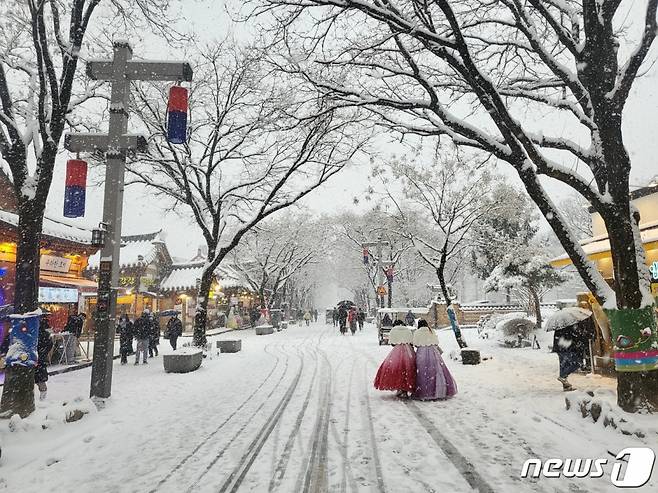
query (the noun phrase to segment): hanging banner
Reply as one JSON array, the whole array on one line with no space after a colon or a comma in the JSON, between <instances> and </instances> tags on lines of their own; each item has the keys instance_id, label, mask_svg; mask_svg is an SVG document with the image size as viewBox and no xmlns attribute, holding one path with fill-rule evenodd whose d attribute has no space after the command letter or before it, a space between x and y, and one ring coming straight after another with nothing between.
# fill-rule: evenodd
<instances>
[{"instance_id":1,"label":"hanging banner","mask_svg":"<svg viewBox=\"0 0 658 493\"><path fill-rule=\"evenodd\" d=\"M187 140L187 124L188 102L188 92L186 88L179 86L174 86L170 88L168 106L167 135L168 142L175 144L184 144Z\"/></svg>"},{"instance_id":2,"label":"hanging banner","mask_svg":"<svg viewBox=\"0 0 658 493\"><path fill-rule=\"evenodd\" d=\"M87 169L87 162L79 159L72 159L67 161L63 216L70 218L75 218L84 216L85 210Z\"/></svg>"}]
</instances>

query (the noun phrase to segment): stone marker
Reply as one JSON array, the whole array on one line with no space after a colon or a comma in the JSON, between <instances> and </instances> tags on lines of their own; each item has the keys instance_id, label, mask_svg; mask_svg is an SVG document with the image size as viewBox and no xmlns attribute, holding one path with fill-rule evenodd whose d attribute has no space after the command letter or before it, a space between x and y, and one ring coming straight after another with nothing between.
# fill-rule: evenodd
<instances>
[{"instance_id":1,"label":"stone marker","mask_svg":"<svg viewBox=\"0 0 658 493\"><path fill-rule=\"evenodd\" d=\"M219 349L221 353L235 353L241 351L241 340L220 340L216 341L216 345L217 349Z\"/></svg>"},{"instance_id":2,"label":"stone marker","mask_svg":"<svg viewBox=\"0 0 658 493\"><path fill-rule=\"evenodd\" d=\"M480 364L481 360L480 355L480 351L475 349L461 349L462 363L465 365L476 365Z\"/></svg>"},{"instance_id":3,"label":"stone marker","mask_svg":"<svg viewBox=\"0 0 658 493\"><path fill-rule=\"evenodd\" d=\"M163 363L165 372L170 373L185 373L197 370L201 365L203 358L203 352L201 349L183 348L182 349L172 354L167 354L163 355Z\"/></svg>"},{"instance_id":4,"label":"stone marker","mask_svg":"<svg viewBox=\"0 0 658 493\"><path fill-rule=\"evenodd\" d=\"M256 336L257 335L269 335L274 333L274 327L270 325L262 325L255 327Z\"/></svg>"}]
</instances>

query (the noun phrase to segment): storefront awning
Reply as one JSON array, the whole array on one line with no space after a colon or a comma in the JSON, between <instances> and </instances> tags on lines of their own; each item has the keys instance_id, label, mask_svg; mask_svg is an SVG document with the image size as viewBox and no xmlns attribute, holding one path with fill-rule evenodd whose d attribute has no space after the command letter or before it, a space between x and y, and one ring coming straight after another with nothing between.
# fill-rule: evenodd
<instances>
[{"instance_id":1,"label":"storefront awning","mask_svg":"<svg viewBox=\"0 0 658 493\"><path fill-rule=\"evenodd\" d=\"M42 275L40 277L40 284L47 285L51 285L57 287L66 287L75 288L81 291L97 290L98 283L91 280L80 278L68 278L56 276Z\"/></svg>"}]
</instances>

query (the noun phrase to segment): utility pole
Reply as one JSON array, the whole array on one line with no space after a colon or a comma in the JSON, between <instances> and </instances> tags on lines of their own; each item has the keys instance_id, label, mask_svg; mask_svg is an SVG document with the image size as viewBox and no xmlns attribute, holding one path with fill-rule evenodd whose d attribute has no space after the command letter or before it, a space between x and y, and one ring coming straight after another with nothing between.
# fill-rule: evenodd
<instances>
[{"instance_id":1,"label":"utility pole","mask_svg":"<svg viewBox=\"0 0 658 493\"><path fill-rule=\"evenodd\" d=\"M365 242L361 244L362 248L367 249L371 247L376 247L376 251L377 287L377 303L379 308L384 308L384 295L380 294L381 289L384 287L383 284L384 273L383 268L383 260L382 258L383 254L382 250L383 246L388 246L391 244L387 241L382 241L381 236L379 236L376 242Z\"/></svg>"},{"instance_id":2,"label":"utility pole","mask_svg":"<svg viewBox=\"0 0 658 493\"><path fill-rule=\"evenodd\" d=\"M383 262L382 269L386 272L387 284L388 291L387 296L387 304L388 308L392 308L392 302L393 294L392 296L393 282L393 274L389 275L388 270L393 268L395 265L395 260L388 260Z\"/></svg>"},{"instance_id":3,"label":"utility pole","mask_svg":"<svg viewBox=\"0 0 658 493\"><path fill-rule=\"evenodd\" d=\"M94 398L108 398L111 392L117 293L119 281L119 254L120 250L125 166L127 152L144 151L147 147L146 136L127 134L130 82L139 80L158 81L191 81L193 73L190 65L184 62L132 61L132 49L129 43L124 41L114 41L113 46L113 59L88 61L86 69L89 79L109 81L111 85L110 116L108 134L68 134L65 138L65 148L72 152L105 152L106 162L103 213L103 221L107 226L106 241L102 248L99 269L99 284L97 297L96 326L93 355L90 396Z\"/></svg>"}]
</instances>

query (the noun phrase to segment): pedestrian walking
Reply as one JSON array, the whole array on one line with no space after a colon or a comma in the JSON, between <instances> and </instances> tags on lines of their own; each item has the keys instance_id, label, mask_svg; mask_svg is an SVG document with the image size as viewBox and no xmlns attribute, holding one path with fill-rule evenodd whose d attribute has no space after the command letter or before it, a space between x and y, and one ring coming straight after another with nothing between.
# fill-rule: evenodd
<instances>
[{"instance_id":1,"label":"pedestrian walking","mask_svg":"<svg viewBox=\"0 0 658 493\"><path fill-rule=\"evenodd\" d=\"M317 323L318 319L318 310L314 308L313 311L313 317L314 323Z\"/></svg>"},{"instance_id":2,"label":"pedestrian walking","mask_svg":"<svg viewBox=\"0 0 658 493\"><path fill-rule=\"evenodd\" d=\"M553 352L557 353L559 360L559 375L558 380L562 385L564 391L570 391L575 389L568 380L568 377L583 366L586 351L588 347L589 336L586 325L580 323L577 323L558 329L554 331Z\"/></svg>"},{"instance_id":3,"label":"pedestrian walking","mask_svg":"<svg viewBox=\"0 0 658 493\"><path fill-rule=\"evenodd\" d=\"M347 331L347 322L348 314L347 310L344 305L341 305L338 310L338 315L337 313L339 323L340 333L344 336Z\"/></svg>"},{"instance_id":4,"label":"pedestrian walking","mask_svg":"<svg viewBox=\"0 0 658 493\"><path fill-rule=\"evenodd\" d=\"M304 314L303 316L306 326L309 326L311 318L312 318L311 312L307 310Z\"/></svg>"},{"instance_id":5,"label":"pedestrian walking","mask_svg":"<svg viewBox=\"0 0 658 493\"><path fill-rule=\"evenodd\" d=\"M158 348L160 337L161 332L158 320L154 316L151 312L149 315L149 357L158 356Z\"/></svg>"},{"instance_id":6,"label":"pedestrian walking","mask_svg":"<svg viewBox=\"0 0 658 493\"><path fill-rule=\"evenodd\" d=\"M128 357L133 351L133 324L130 320L127 314L123 314L120 318L117 327L117 332L119 335L120 348L121 364L123 365L127 364Z\"/></svg>"},{"instance_id":7,"label":"pedestrian walking","mask_svg":"<svg viewBox=\"0 0 658 493\"><path fill-rule=\"evenodd\" d=\"M380 366L376 375L374 383L374 387L379 390L397 391L397 397L406 398L416 389L416 356L412 345L413 335L410 329L404 325L403 321L396 321L393 327L389 333L389 343L394 347Z\"/></svg>"},{"instance_id":8,"label":"pedestrian walking","mask_svg":"<svg viewBox=\"0 0 658 493\"><path fill-rule=\"evenodd\" d=\"M411 310L409 310L405 316L405 324L410 327L413 327L415 324L415 317Z\"/></svg>"},{"instance_id":9,"label":"pedestrian walking","mask_svg":"<svg viewBox=\"0 0 658 493\"><path fill-rule=\"evenodd\" d=\"M338 318L338 310L335 308L333 308L332 311L332 318L333 326L335 327L337 326Z\"/></svg>"},{"instance_id":10,"label":"pedestrian walking","mask_svg":"<svg viewBox=\"0 0 658 493\"><path fill-rule=\"evenodd\" d=\"M364 310L360 308L359 308L357 316L357 320L359 329L361 331L363 330L364 324L366 318L366 314Z\"/></svg>"},{"instance_id":11,"label":"pedestrian walking","mask_svg":"<svg viewBox=\"0 0 658 493\"><path fill-rule=\"evenodd\" d=\"M357 327L357 312L356 307L352 306L349 311L348 315L348 319L350 330L353 336L355 334Z\"/></svg>"},{"instance_id":12,"label":"pedestrian walking","mask_svg":"<svg viewBox=\"0 0 658 493\"><path fill-rule=\"evenodd\" d=\"M178 337L182 336L183 329L181 320L178 317L177 313L171 317L167 323L167 333L169 337L169 341L171 346L174 351L177 349L177 341Z\"/></svg>"},{"instance_id":13,"label":"pedestrian walking","mask_svg":"<svg viewBox=\"0 0 658 493\"><path fill-rule=\"evenodd\" d=\"M43 314L40 320L37 344L37 363L34 375L34 379L39 391L39 399L43 401L47 397L48 365L51 351L53 346L47 314Z\"/></svg>"},{"instance_id":14,"label":"pedestrian walking","mask_svg":"<svg viewBox=\"0 0 658 493\"><path fill-rule=\"evenodd\" d=\"M429 400L444 399L454 396L457 392L457 386L441 355L442 351L439 346L438 338L435 333L429 326L426 320L422 319L418 321L418 327L413 335L413 344L416 348L416 387L412 397L419 400Z\"/></svg>"},{"instance_id":15,"label":"pedestrian walking","mask_svg":"<svg viewBox=\"0 0 658 493\"><path fill-rule=\"evenodd\" d=\"M148 352L150 337L150 323L149 310L145 309L142 314L134 323L134 336L136 340L135 365L139 364L140 353L142 356L142 360L143 364L147 364Z\"/></svg>"}]
</instances>

